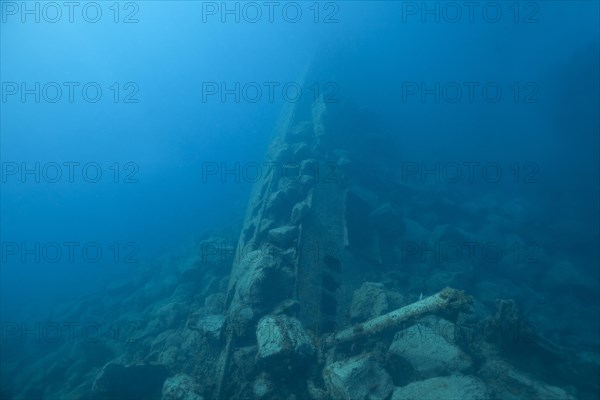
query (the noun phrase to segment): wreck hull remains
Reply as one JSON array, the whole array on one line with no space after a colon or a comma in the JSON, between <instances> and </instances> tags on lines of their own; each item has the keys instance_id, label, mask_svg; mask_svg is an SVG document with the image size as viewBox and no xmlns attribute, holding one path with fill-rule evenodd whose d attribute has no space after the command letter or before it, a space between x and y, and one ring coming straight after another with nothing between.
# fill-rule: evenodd
<instances>
[{"instance_id":1,"label":"wreck hull remains","mask_svg":"<svg viewBox=\"0 0 600 400\"><path fill-rule=\"evenodd\" d=\"M416 193L398 179L398 147L391 136L367 124L359 109L347 103L328 103L321 97L285 106L264 164L273 166L273 173L255 184L247 208L227 289L223 346L216 367L217 384L213 396L220 399L239 398L303 398L322 399L405 398L439 386L437 395L484 399L500 394L512 386L529 398L572 398L569 392L539 381L500 359L501 348L479 338L468 341L456 337L458 323L467 321L478 326L514 324L520 317L516 308L507 313L500 310L496 316L478 315L479 321L472 322L466 313L474 300L462 292L439 285L430 297L403 292L401 280L406 278L403 255L398 253L398 243L408 236L403 220L403 209ZM403 332L428 330L440 324L456 334L454 338L440 338L444 350L424 348L412 365L404 352ZM562 351L552 346L539 346L532 354L539 366L549 354L553 357ZM433 367L435 373L421 372L423 362L439 356L427 354L432 351L444 353L448 359ZM497 387L480 379L496 373L513 376ZM476 377L471 356L485 365L481 377ZM440 236L456 235L459 230L448 228ZM464 276L470 268L466 267L454 276ZM361 306L360 298L367 298L368 307ZM411 348L421 348L421 343L412 343ZM548 343L537 336L538 343Z\"/></svg>"},{"instance_id":2,"label":"wreck hull remains","mask_svg":"<svg viewBox=\"0 0 600 400\"><path fill-rule=\"evenodd\" d=\"M219 398L260 398L254 382L269 381L272 387L265 389L265 397L294 395L303 398L315 397L307 382L309 377L318 377L326 357L325 352L335 344L338 335L353 329L350 309L354 292L361 286L368 274L381 269L390 259L392 239L401 235L399 214L390 202L395 192L406 190L389 182L382 186L378 178L391 175L395 160L379 158L375 165L366 162L356 150L364 150L335 126L346 113L355 111L343 104L329 103L320 98L285 106L265 163L274 167L272 175L255 184L248 205L229 281L224 313L226 317L225 344L218 363L218 384L215 396ZM276 319L268 329L261 329L264 320L273 316L299 325L307 347L316 348L304 354L289 346L296 338L281 339L290 326L277 327ZM274 343L276 349L271 357L261 357L261 342ZM238 353L246 351L255 355L240 363ZM376 169L379 176L369 175Z\"/></svg>"}]
</instances>

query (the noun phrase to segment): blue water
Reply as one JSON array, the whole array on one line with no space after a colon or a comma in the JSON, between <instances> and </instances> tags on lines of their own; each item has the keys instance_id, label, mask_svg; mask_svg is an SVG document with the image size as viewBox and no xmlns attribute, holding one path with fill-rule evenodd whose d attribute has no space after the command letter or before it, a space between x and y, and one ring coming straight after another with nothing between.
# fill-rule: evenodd
<instances>
[{"instance_id":1,"label":"blue water","mask_svg":"<svg viewBox=\"0 0 600 400\"><path fill-rule=\"evenodd\" d=\"M351 104L366 113L363 130L347 133L376 163L378 151L396 154L399 168L433 168L437 165L478 163L474 182L466 182L466 168L458 184L430 177L429 186L411 169L405 170L406 184L430 189L432 184L461 204L492 196L498 207L513 214L510 229L524 241L537 243L550 261L570 261L591 285L570 289L595 311L599 304L599 205L599 5L598 1L495 2L487 17L479 6L469 21L469 8L462 2L456 2L462 15L457 22L449 2L297 2L283 14L284 3L277 3L271 23L265 3L251 3L263 12L256 22L248 3L179 1L100 2L83 15L84 2L74 9L71 23L68 8L60 3L2 1L0 80L2 84L0 127L2 175L0 200L2 256L0 272L0 309L2 324L2 388L12 392L13 361L23 355L27 346L8 352L9 325L60 318L55 311L90 294L103 293L110 284L130 280L193 250L201 237L229 226L239 229L253 184L241 174L213 175L206 168L262 163L282 108L290 103L279 89L288 82L300 82L307 67L311 71L302 95L313 96L315 87L325 94L333 87L336 104ZM600 333L598 319L583 313L585 321L564 338L565 345L594 345ZM479 166L491 163L500 166L503 178L493 184L481 178ZM394 145L380 148L368 128L377 124ZM277 85L271 100L265 90L255 103L250 92L255 82L264 90L266 81ZM236 82L250 91L221 96L222 84L235 89ZM474 231L482 232L488 222L485 211ZM503 96L495 101L485 97L498 87ZM103 251L98 260L81 250L87 243L90 252ZM491 274L511 279L511 272L492 270ZM438 8L439 14L422 14L422 7ZM237 7L240 15L224 13L223 7ZM560 294L539 287L546 299ZM463 91L460 99L453 101L456 87ZM294 23L296 7L303 15ZM503 13L493 23L496 8ZM94 103L97 86L103 91ZM103 14L93 23L97 8Z\"/></svg>"}]
</instances>

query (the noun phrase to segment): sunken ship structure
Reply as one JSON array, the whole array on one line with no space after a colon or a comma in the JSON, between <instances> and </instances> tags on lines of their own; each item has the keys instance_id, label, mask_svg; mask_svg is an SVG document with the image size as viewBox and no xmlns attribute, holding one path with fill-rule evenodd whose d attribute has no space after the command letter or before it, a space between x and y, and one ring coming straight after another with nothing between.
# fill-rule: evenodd
<instances>
[{"instance_id":1,"label":"sunken ship structure","mask_svg":"<svg viewBox=\"0 0 600 400\"><path fill-rule=\"evenodd\" d=\"M478 272L478 264L439 262L415 250L414 244L467 242L474 237L468 225L446 221L436 210L445 209L457 219L480 219L446 199L438 202L428 187L415 188L402 182L394 137L376 127L360 108L347 102L328 102L326 98L305 96L300 102L285 105L264 162L275 167L255 183L242 220L222 231L208 233L191 256L161 259L152 271L141 271L135 282L117 282L104 293L94 294L58 313L79 321L103 319L108 324L121 321L121 340L68 343L38 350L35 363L15 357L14 365L22 374L2 378L13 385L1 388L8 398L137 399L189 400L214 399L358 400L461 399L560 400L590 398L598 391L598 360L593 357L594 347L576 351L551 337L551 330L519 311L527 305L490 283L492 279ZM553 278L543 269L531 278L553 285L569 284L582 294L597 290L593 283ZM44 384L46 375L61 377L63 384L51 387Z\"/></svg>"}]
</instances>

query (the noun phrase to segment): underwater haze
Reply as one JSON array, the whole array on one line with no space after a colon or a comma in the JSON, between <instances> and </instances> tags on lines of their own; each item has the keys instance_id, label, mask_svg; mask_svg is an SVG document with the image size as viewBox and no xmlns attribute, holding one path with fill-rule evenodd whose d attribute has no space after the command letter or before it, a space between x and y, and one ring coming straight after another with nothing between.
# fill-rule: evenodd
<instances>
[{"instance_id":1,"label":"underwater haze","mask_svg":"<svg viewBox=\"0 0 600 400\"><path fill-rule=\"evenodd\" d=\"M0 399L441 399L597 399L600 395L600 9L599 1L138 1L58 2L0 1L0 191Z\"/></svg>"}]
</instances>

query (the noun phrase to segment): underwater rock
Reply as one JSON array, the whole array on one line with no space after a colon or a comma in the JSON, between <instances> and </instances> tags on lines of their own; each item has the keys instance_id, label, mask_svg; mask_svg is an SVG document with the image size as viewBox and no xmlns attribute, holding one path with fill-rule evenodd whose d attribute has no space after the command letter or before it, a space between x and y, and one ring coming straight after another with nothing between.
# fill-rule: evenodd
<instances>
[{"instance_id":1,"label":"underwater rock","mask_svg":"<svg viewBox=\"0 0 600 400\"><path fill-rule=\"evenodd\" d=\"M226 333L234 333L236 337L246 342L246 339L251 338L253 342L255 335L255 327L258 319L257 314L254 309L250 306L239 304L230 311L230 318L233 326L227 321Z\"/></svg>"},{"instance_id":2,"label":"underwater rock","mask_svg":"<svg viewBox=\"0 0 600 400\"><path fill-rule=\"evenodd\" d=\"M526 243L516 237L511 244L507 239L503 242L499 242L502 248L513 249L507 252L496 264L496 269L498 273L498 278L502 278L513 282L513 286L520 286L519 290L523 290L524 284L533 288L540 289L540 283L548 270L548 266L552 261L552 257L548 256L543 248L534 244ZM516 296L505 296L503 297L509 297L516 298ZM490 265L495 263L491 261Z\"/></svg>"},{"instance_id":3,"label":"underwater rock","mask_svg":"<svg viewBox=\"0 0 600 400\"><path fill-rule=\"evenodd\" d=\"M250 399L254 398L253 393L253 382L259 372L256 366L255 360L256 358L257 346L245 346L241 347L237 347L233 352L231 359L231 368L227 376L225 385L227 394L223 396L214 396L215 399L220 398L241 398Z\"/></svg>"},{"instance_id":4,"label":"underwater rock","mask_svg":"<svg viewBox=\"0 0 600 400\"><path fill-rule=\"evenodd\" d=\"M192 377L184 374L179 374L165 380L162 391L162 400L200 400L204 399L198 394L200 388L194 381Z\"/></svg>"},{"instance_id":5,"label":"underwater rock","mask_svg":"<svg viewBox=\"0 0 600 400\"><path fill-rule=\"evenodd\" d=\"M225 295L222 293L214 293L207 296L204 300L204 311L208 314L217 314L223 311L225 300Z\"/></svg>"},{"instance_id":6,"label":"underwater rock","mask_svg":"<svg viewBox=\"0 0 600 400\"><path fill-rule=\"evenodd\" d=\"M297 162L298 162L305 159L311 155L311 151L310 147L305 143L301 142L300 143L296 143L291 145L291 149L293 154L293 160Z\"/></svg>"},{"instance_id":7,"label":"underwater rock","mask_svg":"<svg viewBox=\"0 0 600 400\"><path fill-rule=\"evenodd\" d=\"M350 154L345 150L338 149L333 152L337 160L336 161L336 165L342 169L345 170L349 164L353 163L352 162Z\"/></svg>"},{"instance_id":8,"label":"underwater rock","mask_svg":"<svg viewBox=\"0 0 600 400\"><path fill-rule=\"evenodd\" d=\"M408 218L403 218L404 231L403 236L403 241L410 243L420 243L426 240L430 234L430 232L418 222L412 219Z\"/></svg>"},{"instance_id":9,"label":"underwater rock","mask_svg":"<svg viewBox=\"0 0 600 400\"><path fill-rule=\"evenodd\" d=\"M293 225L299 225L306 217L310 211L310 207L307 202L303 201L304 202L297 203L293 208L291 214L290 223Z\"/></svg>"},{"instance_id":10,"label":"underwater rock","mask_svg":"<svg viewBox=\"0 0 600 400\"><path fill-rule=\"evenodd\" d=\"M354 291L350 313L352 323L361 322L383 314L388 311L389 307L386 291L382 283L364 282L360 288Z\"/></svg>"},{"instance_id":11,"label":"underwater rock","mask_svg":"<svg viewBox=\"0 0 600 400\"><path fill-rule=\"evenodd\" d=\"M436 226L431 234L431 242L435 244L443 243L448 242L458 245L463 245L465 242L469 242L469 235L461 229L457 227L451 225L445 224L447 225L440 225Z\"/></svg>"},{"instance_id":12,"label":"underwater rock","mask_svg":"<svg viewBox=\"0 0 600 400\"><path fill-rule=\"evenodd\" d=\"M110 362L104 366L98 374L93 384L92 390L98 396L109 399L124 398L156 398L160 396L164 382L168 374L167 370L164 365L144 364L126 366Z\"/></svg>"},{"instance_id":13,"label":"underwater rock","mask_svg":"<svg viewBox=\"0 0 600 400\"><path fill-rule=\"evenodd\" d=\"M177 368L177 364L180 359L180 352L178 346L170 346L163 351L158 354L157 360L160 364L164 365L168 368Z\"/></svg>"},{"instance_id":14,"label":"underwater rock","mask_svg":"<svg viewBox=\"0 0 600 400\"><path fill-rule=\"evenodd\" d=\"M308 121L304 121L296 124L290 128L286 134L286 138L290 143L299 142L305 142L309 140L313 135L314 137L314 132L311 125Z\"/></svg>"},{"instance_id":15,"label":"underwater rock","mask_svg":"<svg viewBox=\"0 0 600 400\"><path fill-rule=\"evenodd\" d=\"M253 387L253 392L257 400L258 399L263 399L272 398L274 387L273 383L263 375L260 375L255 381Z\"/></svg>"},{"instance_id":16,"label":"underwater rock","mask_svg":"<svg viewBox=\"0 0 600 400\"><path fill-rule=\"evenodd\" d=\"M301 323L295 318L284 315L265 316L259 321L256 332L256 336L258 344L258 350L257 359L264 361L266 366L273 367L280 370L286 366L294 368L304 363L315 355L315 348L310 337L305 331Z\"/></svg>"},{"instance_id":17,"label":"underwater rock","mask_svg":"<svg viewBox=\"0 0 600 400\"><path fill-rule=\"evenodd\" d=\"M284 299L273 311L273 315L285 315L292 316L296 315L300 308L300 304L297 300L291 299Z\"/></svg>"},{"instance_id":18,"label":"underwater rock","mask_svg":"<svg viewBox=\"0 0 600 400\"><path fill-rule=\"evenodd\" d=\"M576 375L574 380L579 383L584 390L577 392L581 398L585 398L587 393L589 393L588 397L592 398L594 394L600 393L600 383L597 377L600 376L600 355L596 352L583 352L576 355L577 364L575 364L574 373Z\"/></svg>"},{"instance_id":19,"label":"underwater rock","mask_svg":"<svg viewBox=\"0 0 600 400\"><path fill-rule=\"evenodd\" d=\"M323 373L323 377L330 397L335 399L346 400L386 399L394 389L392 380L390 376L371 354L365 354L344 360L332 363L326 366Z\"/></svg>"},{"instance_id":20,"label":"underwater rock","mask_svg":"<svg viewBox=\"0 0 600 400\"><path fill-rule=\"evenodd\" d=\"M144 308L148 305L169 298L180 282L178 276L170 274L166 276L157 275L153 280L147 283L142 287L120 302L120 306L126 309L140 310Z\"/></svg>"},{"instance_id":21,"label":"underwater rock","mask_svg":"<svg viewBox=\"0 0 600 400\"><path fill-rule=\"evenodd\" d=\"M221 339L225 322L225 316L221 315L209 315L199 319L196 324L194 328L199 330L205 337L214 341L218 341Z\"/></svg>"},{"instance_id":22,"label":"underwater rock","mask_svg":"<svg viewBox=\"0 0 600 400\"><path fill-rule=\"evenodd\" d=\"M589 278L570 262L566 261L556 263L548 270L541 283L550 291L561 292L568 292L579 293L580 296L585 296L587 293L589 298L597 298L597 294L599 289L597 282Z\"/></svg>"},{"instance_id":23,"label":"underwater rock","mask_svg":"<svg viewBox=\"0 0 600 400\"><path fill-rule=\"evenodd\" d=\"M257 230L257 233L265 234L266 235L270 229L272 229L278 225L274 219L265 217L265 218L261 219L260 222L259 226Z\"/></svg>"},{"instance_id":24,"label":"underwater rock","mask_svg":"<svg viewBox=\"0 0 600 400\"><path fill-rule=\"evenodd\" d=\"M274 306L283 299L290 297L289 292L293 287L292 283L293 277L291 271L281 266L280 260L274 256L265 256L259 249L247 254L249 255L241 262L245 265L239 270L243 271L243 275L239 277L237 289L236 307L245 304L257 306Z\"/></svg>"},{"instance_id":25,"label":"underwater rock","mask_svg":"<svg viewBox=\"0 0 600 400\"><path fill-rule=\"evenodd\" d=\"M209 266L212 267L212 261L207 258L203 259L200 255L194 254L177 264L177 270L180 275L181 282L192 281L201 282L204 275ZM207 248L211 249L215 247L215 242L204 241L200 243L200 247L203 251ZM218 244L221 246L226 246L225 242Z\"/></svg>"},{"instance_id":26,"label":"underwater rock","mask_svg":"<svg viewBox=\"0 0 600 400\"><path fill-rule=\"evenodd\" d=\"M311 175L305 174L298 179L294 182L294 187L299 190L300 193L307 194L310 189L311 189L315 182L315 177Z\"/></svg>"},{"instance_id":27,"label":"underwater rock","mask_svg":"<svg viewBox=\"0 0 600 400\"><path fill-rule=\"evenodd\" d=\"M497 300L507 298L515 298L520 295L519 290L512 282L501 278L496 278L493 280L480 280L475 285L475 293L478 300L491 307L495 305Z\"/></svg>"},{"instance_id":28,"label":"underwater rock","mask_svg":"<svg viewBox=\"0 0 600 400\"><path fill-rule=\"evenodd\" d=\"M284 190L286 198L285 208L287 213L292 208L294 204L305 199L307 190L303 187L308 184L303 181L304 176L290 180L286 180L286 184Z\"/></svg>"},{"instance_id":29,"label":"underwater rock","mask_svg":"<svg viewBox=\"0 0 600 400\"><path fill-rule=\"evenodd\" d=\"M297 240L298 236L298 227L291 225L289 226L283 226L273 229L269 230L269 236L270 240L272 240L274 244L279 245L286 245L291 243L296 240Z\"/></svg>"},{"instance_id":30,"label":"underwater rock","mask_svg":"<svg viewBox=\"0 0 600 400\"><path fill-rule=\"evenodd\" d=\"M287 196L284 190L280 190L273 193L269 198L266 203L266 210L271 213L277 215L283 208L284 210L288 202Z\"/></svg>"},{"instance_id":31,"label":"underwater rock","mask_svg":"<svg viewBox=\"0 0 600 400\"><path fill-rule=\"evenodd\" d=\"M214 275L208 272L205 276L202 289L199 294L203 297L205 297L213 293L218 293L220 289L220 277Z\"/></svg>"},{"instance_id":32,"label":"underwater rock","mask_svg":"<svg viewBox=\"0 0 600 400\"><path fill-rule=\"evenodd\" d=\"M146 313L152 316L152 317L145 330L144 335L153 335L161 333L168 329L178 326L185 318L188 311L188 307L186 304L178 302L170 302L167 300L161 303L157 303L146 310Z\"/></svg>"},{"instance_id":33,"label":"underwater rock","mask_svg":"<svg viewBox=\"0 0 600 400\"><path fill-rule=\"evenodd\" d=\"M380 231L385 234L393 236L401 234L405 230L402 218L398 211L389 203L385 203L370 213L369 218L373 226Z\"/></svg>"},{"instance_id":34,"label":"underwater rock","mask_svg":"<svg viewBox=\"0 0 600 400\"><path fill-rule=\"evenodd\" d=\"M300 163L291 163L283 172L283 177L279 182L278 191L284 191L287 197L287 204L292 204L301 200L307 195L315 180L319 175L319 164L314 160L309 159L301 161Z\"/></svg>"},{"instance_id":35,"label":"underwater rock","mask_svg":"<svg viewBox=\"0 0 600 400\"><path fill-rule=\"evenodd\" d=\"M307 384L307 392L309 396L310 399L315 400L329 400L330 397L325 389L325 388L316 385L314 381L308 379Z\"/></svg>"},{"instance_id":36,"label":"underwater rock","mask_svg":"<svg viewBox=\"0 0 600 400\"><path fill-rule=\"evenodd\" d=\"M284 143L280 143L272 149L272 157L273 161L283 162L287 162L291 155L291 151L290 146Z\"/></svg>"},{"instance_id":37,"label":"underwater rock","mask_svg":"<svg viewBox=\"0 0 600 400\"><path fill-rule=\"evenodd\" d=\"M181 272L181 282L201 284L207 269L203 266L199 266L197 267L190 267Z\"/></svg>"},{"instance_id":38,"label":"underwater rock","mask_svg":"<svg viewBox=\"0 0 600 400\"><path fill-rule=\"evenodd\" d=\"M392 396L391 400L416 400L420 399L435 400L485 400L490 399L487 388L481 380L471 376L454 375L452 376L431 378L426 380L411 383L403 387L396 388Z\"/></svg>"},{"instance_id":39,"label":"underwater rock","mask_svg":"<svg viewBox=\"0 0 600 400\"><path fill-rule=\"evenodd\" d=\"M168 345L179 341L180 339L176 333L175 335L176 329L170 329L165 331L164 331L157 335L148 337L145 343L150 342L151 350L154 350L158 348L164 348Z\"/></svg>"},{"instance_id":40,"label":"underwater rock","mask_svg":"<svg viewBox=\"0 0 600 400\"><path fill-rule=\"evenodd\" d=\"M458 263L448 263L436 264L429 264L429 269L427 273L427 278L423 290L427 292L433 292L438 291L447 286L456 287L468 287L469 280L472 279L472 274L469 274L469 267Z\"/></svg>"},{"instance_id":41,"label":"underwater rock","mask_svg":"<svg viewBox=\"0 0 600 400\"><path fill-rule=\"evenodd\" d=\"M538 381L529 376L507 363L497 357L488 360L483 366L479 372L480 376L487 381L490 388L493 392L495 398L509 399L514 400L575 400L575 397L571 395L561 388Z\"/></svg>"},{"instance_id":42,"label":"underwater rock","mask_svg":"<svg viewBox=\"0 0 600 400\"><path fill-rule=\"evenodd\" d=\"M454 330L448 321L442 330L422 324L414 325L397 333L389 349L390 359L398 358L407 362L419 377L426 378L445 375L459 372L463 372L470 369L472 365L471 359L457 346L451 342L452 338L447 337L448 334L454 336Z\"/></svg>"},{"instance_id":43,"label":"underwater rock","mask_svg":"<svg viewBox=\"0 0 600 400\"><path fill-rule=\"evenodd\" d=\"M300 168L303 173L303 175L307 176L316 177L318 176L320 164L319 161L313 158L308 158L300 162Z\"/></svg>"}]
</instances>

